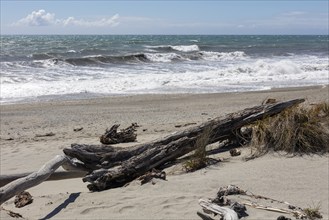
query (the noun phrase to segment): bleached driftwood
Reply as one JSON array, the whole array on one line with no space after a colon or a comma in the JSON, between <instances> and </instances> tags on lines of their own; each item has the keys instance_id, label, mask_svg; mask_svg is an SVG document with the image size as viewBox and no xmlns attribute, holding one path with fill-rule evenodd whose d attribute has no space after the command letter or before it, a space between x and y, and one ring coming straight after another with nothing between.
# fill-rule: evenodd
<instances>
[{"instance_id":1,"label":"bleached driftwood","mask_svg":"<svg viewBox=\"0 0 329 220\"><path fill-rule=\"evenodd\" d=\"M230 114L223 117L219 117L183 131L177 132L161 139L142 144L135 146L123 148L104 145L84 145L74 144L70 147L63 150L66 155L71 158L75 158L82 162L78 164L91 172L82 180L89 183L88 188L92 191L99 191L115 187L122 186L149 171L186 154L196 149L196 142L203 134L206 130L210 130L209 137L205 144L209 144L230 139L235 132L245 126L258 120L275 115L288 108L298 104L304 102L304 99L297 99L284 102L257 106Z\"/></svg>"},{"instance_id":2,"label":"bleached driftwood","mask_svg":"<svg viewBox=\"0 0 329 220\"><path fill-rule=\"evenodd\" d=\"M89 171L84 168L85 167L80 167L76 164L70 160L68 159L61 165L62 167L65 171L57 171L51 174L48 179L44 181L59 180L77 178L83 177ZM25 173L9 174L0 176L0 187L1 187L13 181L27 176L33 173L31 172L27 172Z\"/></svg>"},{"instance_id":3,"label":"bleached driftwood","mask_svg":"<svg viewBox=\"0 0 329 220\"><path fill-rule=\"evenodd\" d=\"M259 209L270 211L282 213L288 214L292 214L294 212L285 209L273 207L267 206L262 205L254 203L245 202L244 205L246 205L254 208Z\"/></svg>"},{"instance_id":4,"label":"bleached driftwood","mask_svg":"<svg viewBox=\"0 0 329 220\"><path fill-rule=\"evenodd\" d=\"M199 205L204 209L206 213L209 212L213 213L213 214L217 215L217 214L223 217L223 220L238 220L238 216L236 212L235 211L231 209L226 207L222 207L214 203L212 203L203 199L200 199L199 201Z\"/></svg>"},{"instance_id":5,"label":"bleached driftwood","mask_svg":"<svg viewBox=\"0 0 329 220\"><path fill-rule=\"evenodd\" d=\"M87 172L85 171L57 171L53 173L52 173L48 179L46 179L46 181L55 180L59 180L77 178L84 177ZM21 173L15 174L1 175L0 178L0 187L1 187L13 181L27 176L33 173L31 172L27 172L29 173Z\"/></svg>"},{"instance_id":6,"label":"bleached driftwood","mask_svg":"<svg viewBox=\"0 0 329 220\"><path fill-rule=\"evenodd\" d=\"M259 195L257 195L242 189L234 185L229 185L224 187L220 187L218 192L216 198L209 200L199 200L199 204L203 207L204 206L200 204L205 204L209 207L216 207L216 211L218 206L222 209L229 205L231 210L235 211L239 218L249 215L245 213L246 209L245 206L248 206L257 209L287 214L290 214L294 216L299 219L306 219L307 215L304 210L300 207L291 204L285 201L282 201ZM265 200L271 203L277 203L286 205L289 208L282 208L266 205L260 204L259 201L253 201L248 199L248 201L244 201L243 197L249 197L256 200ZM240 202L235 202L232 204L233 200L226 197L235 195L239 195ZM203 213L199 212L197 214L203 219L209 219L212 218ZM211 212L212 213L216 213L209 208L205 209L203 210L207 213Z\"/></svg>"},{"instance_id":7,"label":"bleached driftwood","mask_svg":"<svg viewBox=\"0 0 329 220\"><path fill-rule=\"evenodd\" d=\"M25 177L20 178L0 188L0 205L14 196L19 193L27 189L37 185L48 179L51 174L63 164L67 162L69 160L66 156L62 155L58 155L53 158L53 159L49 161L40 168L39 171L32 173L29 175Z\"/></svg>"},{"instance_id":8,"label":"bleached driftwood","mask_svg":"<svg viewBox=\"0 0 329 220\"><path fill-rule=\"evenodd\" d=\"M261 205L261 204L246 202L244 202L244 205L246 205L256 209L259 209L269 211L281 213L287 214L291 214L299 219L303 219L307 218L307 215L301 210L292 210L280 208L268 206Z\"/></svg>"}]
</instances>

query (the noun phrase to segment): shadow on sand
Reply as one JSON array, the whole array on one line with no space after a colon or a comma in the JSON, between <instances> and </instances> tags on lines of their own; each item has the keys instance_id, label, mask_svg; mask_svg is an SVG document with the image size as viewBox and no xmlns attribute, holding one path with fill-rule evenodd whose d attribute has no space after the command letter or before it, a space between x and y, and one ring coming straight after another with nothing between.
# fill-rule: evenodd
<instances>
[{"instance_id":1,"label":"shadow on sand","mask_svg":"<svg viewBox=\"0 0 329 220\"><path fill-rule=\"evenodd\" d=\"M80 193L80 192L78 193L71 193L69 197L61 204L57 207L51 212L46 216L40 219L40 220L44 220L49 219L53 217L58 214L61 210L66 208L70 203L72 203L79 197Z\"/></svg>"}]
</instances>

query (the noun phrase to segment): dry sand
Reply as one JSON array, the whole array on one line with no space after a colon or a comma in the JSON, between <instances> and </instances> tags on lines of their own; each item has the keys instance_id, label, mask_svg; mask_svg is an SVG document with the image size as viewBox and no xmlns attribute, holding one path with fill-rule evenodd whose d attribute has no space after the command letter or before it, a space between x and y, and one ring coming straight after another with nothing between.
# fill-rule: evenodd
<instances>
[{"instance_id":1,"label":"dry sand","mask_svg":"<svg viewBox=\"0 0 329 220\"><path fill-rule=\"evenodd\" d=\"M167 181L157 181L154 186L150 183L142 186L135 182L126 187L91 193L80 178L75 179L45 182L28 190L34 198L33 203L20 209L14 208L13 199L6 202L3 207L19 213L28 219L158 219L200 219L195 213L201 209L197 202L201 198L214 198L219 187L234 184L253 193L288 202L304 208L319 206L324 218L328 220L328 155L320 156L287 157L272 154L246 162L243 160L243 156L231 158L227 153L215 155L225 161L193 173L167 175ZM137 130L139 144L185 128L174 126L190 123L200 123L215 117L256 105L268 98L275 98L280 101L297 98L306 98L309 103L329 100L329 92L328 87L292 88L258 92L217 94L141 95L103 98L73 101L60 101L7 105L1 105L1 162L0 175L35 171L72 143L80 143L97 144L99 136L109 127L115 123L120 123L122 128L136 121L141 127ZM281 213L258 210L247 207L248 219L276 219ZM50 132L56 135L48 137L36 137L37 134L45 134ZM1 210L1 219L11 218ZM80 132L72 131L76 127L84 127ZM249 150L244 148L243 155L249 154ZM168 171L173 173L177 167Z\"/></svg>"}]
</instances>

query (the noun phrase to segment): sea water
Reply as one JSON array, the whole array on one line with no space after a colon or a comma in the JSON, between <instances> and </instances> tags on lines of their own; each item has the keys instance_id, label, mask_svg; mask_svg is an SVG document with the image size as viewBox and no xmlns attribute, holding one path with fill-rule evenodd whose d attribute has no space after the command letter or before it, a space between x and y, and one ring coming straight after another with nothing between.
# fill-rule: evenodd
<instances>
[{"instance_id":1,"label":"sea water","mask_svg":"<svg viewBox=\"0 0 329 220\"><path fill-rule=\"evenodd\" d=\"M52 35L39 36L21 35L11 36L1 35L1 52L0 56L1 72L0 103L6 103L59 98L74 99L107 95L170 93L212 93L253 91L284 87L293 87L329 84L329 44L328 35L314 36L307 35L303 36L274 36L250 35L246 36L182 35Z\"/></svg>"}]
</instances>

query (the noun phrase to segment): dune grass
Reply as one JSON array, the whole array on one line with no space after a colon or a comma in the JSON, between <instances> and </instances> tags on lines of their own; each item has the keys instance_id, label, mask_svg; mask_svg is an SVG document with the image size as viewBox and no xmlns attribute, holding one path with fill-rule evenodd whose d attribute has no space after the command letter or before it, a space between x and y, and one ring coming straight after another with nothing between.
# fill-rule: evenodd
<instances>
[{"instance_id":1,"label":"dune grass","mask_svg":"<svg viewBox=\"0 0 329 220\"><path fill-rule=\"evenodd\" d=\"M324 102L318 104L305 106L307 105L296 106L286 110L272 117L268 117L258 121L251 126L253 131L251 140L252 154L255 156L259 156L270 151L277 151L284 152L295 155L310 154L321 154L329 152L329 102Z\"/></svg>"}]
</instances>

